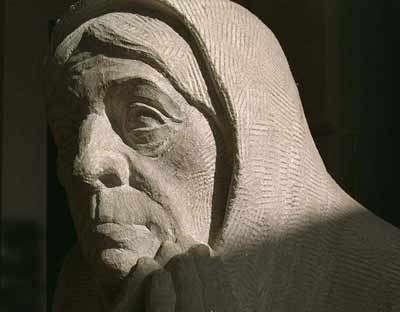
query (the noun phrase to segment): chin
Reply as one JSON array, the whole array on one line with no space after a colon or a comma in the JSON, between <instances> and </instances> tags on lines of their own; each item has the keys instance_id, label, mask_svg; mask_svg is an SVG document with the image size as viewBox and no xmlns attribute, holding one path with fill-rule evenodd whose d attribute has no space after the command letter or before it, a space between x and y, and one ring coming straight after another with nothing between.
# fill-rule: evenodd
<instances>
[{"instance_id":1,"label":"chin","mask_svg":"<svg viewBox=\"0 0 400 312\"><path fill-rule=\"evenodd\" d=\"M102 284L109 285L115 285L120 283L136 265L138 259L144 257L149 257L154 258L161 245L161 240L157 237L144 226L136 225L125 225L110 223L98 225L92 232L81 241L85 256L93 269L94 278Z\"/></svg>"},{"instance_id":2,"label":"chin","mask_svg":"<svg viewBox=\"0 0 400 312\"><path fill-rule=\"evenodd\" d=\"M94 273L96 274L95 278L108 283L119 283L128 275L132 268L136 266L137 260L141 257L135 252L129 250L110 248L112 249L105 249L100 251L100 255L94 260Z\"/></svg>"}]
</instances>

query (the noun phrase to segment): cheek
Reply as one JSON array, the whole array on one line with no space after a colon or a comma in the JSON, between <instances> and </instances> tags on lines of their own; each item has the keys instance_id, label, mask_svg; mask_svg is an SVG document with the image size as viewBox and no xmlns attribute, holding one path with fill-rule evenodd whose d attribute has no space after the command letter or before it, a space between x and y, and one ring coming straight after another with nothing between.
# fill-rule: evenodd
<instances>
[{"instance_id":1,"label":"cheek","mask_svg":"<svg viewBox=\"0 0 400 312\"><path fill-rule=\"evenodd\" d=\"M173 168L178 178L186 182L198 175L204 176L203 179L207 176L213 181L215 170L216 155L217 157L215 139L213 133L207 120L202 114L193 108L185 122L185 126L179 134L173 147L163 158L166 166Z\"/></svg>"},{"instance_id":2,"label":"cheek","mask_svg":"<svg viewBox=\"0 0 400 312\"><path fill-rule=\"evenodd\" d=\"M212 200L214 188L215 169L216 157L216 146L214 136L208 123L204 116L197 111L193 111L189 116L186 127L177 139L176 143L171 151L165 155L164 160L165 165L172 174L171 179L177 187L173 195L176 202L184 203L185 207L180 211L185 214L186 223L182 225L187 229L194 238L203 242L207 242L211 219Z\"/></svg>"}]
</instances>

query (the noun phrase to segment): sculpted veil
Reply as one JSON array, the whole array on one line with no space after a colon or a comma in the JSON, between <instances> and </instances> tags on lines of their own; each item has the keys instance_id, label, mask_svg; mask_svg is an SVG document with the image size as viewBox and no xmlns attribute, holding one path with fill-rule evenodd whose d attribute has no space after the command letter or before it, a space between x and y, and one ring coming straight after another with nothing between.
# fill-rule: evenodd
<instances>
[{"instance_id":1,"label":"sculpted veil","mask_svg":"<svg viewBox=\"0 0 400 312\"><path fill-rule=\"evenodd\" d=\"M79 2L55 27L48 69L50 77L47 93L50 124L59 150L59 177L66 189L78 239L78 245L69 253L60 276L53 311L382 311L400 311L400 232L368 211L344 192L328 174L310 133L296 86L283 51L271 31L251 13L238 5L225 0L111 0Z\"/></svg>"}]
</instances>

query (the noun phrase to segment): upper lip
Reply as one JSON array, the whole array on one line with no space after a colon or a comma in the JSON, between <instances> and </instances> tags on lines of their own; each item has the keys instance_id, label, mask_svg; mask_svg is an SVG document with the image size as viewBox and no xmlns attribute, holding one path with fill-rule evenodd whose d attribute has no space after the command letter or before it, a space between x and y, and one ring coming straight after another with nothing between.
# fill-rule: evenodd
<instances>
[{"instance_id":1,"label":"upper lip","mask_svg":"<svg viewBox=\"0 0 400 312\"><path fill-rule=\"evenodd\" d=\"M96 232L97 228L103 225L112 225L129 228L140 227L145 227L150 231L149 227L146 226L142 224L130 224L121 222L111 221L101 221L97 222L94 222L92 229Z\"/></svg>"},{"instance_id":2,"label":"upper lip","mask_svg":"<svg viewBox=\"0 0 400 312\"><path fill-rule=\"evenodd\" d=\"M101 225L108 224L112 224L124 226L122 225L131 225L129 224L125 224L121 222L114 221L108 220L95 220L94 223L94 227Z\"/></svg>"},{"instance_id":3,"label":"upper lip","mask_svg":"<svg viewBox=\"0 0 400 312\"><path fill-rule=\"evenodd\" d=\"M158 248L161 246L162 242L160 238L142 225L123 225L109 222L107 223L97 224L90 236L89 241L89 247L94 250L115 249L120 249L129 250L140 254L147 253L147 248L149 248L155 252L154 248ZM102 225L108 225L103 227Z\"/></svg>"}]
</instances>

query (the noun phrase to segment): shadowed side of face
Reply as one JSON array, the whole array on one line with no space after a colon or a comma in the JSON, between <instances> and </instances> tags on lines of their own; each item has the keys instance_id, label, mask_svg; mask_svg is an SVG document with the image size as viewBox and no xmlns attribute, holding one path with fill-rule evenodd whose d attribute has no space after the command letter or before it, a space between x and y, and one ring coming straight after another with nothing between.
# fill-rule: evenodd
<instances>
[{"instance_id":1,"label":"shadowed side of face","mask_svg":"<svg viewBox=\"0 0 400 312\"><path fill-rule=\"evenodd\" d=\"M119 280L126 276L139 258L145 256L154 257L162 243L168 240L179 243L184 249L195 242L208 243L216 188L214 181L224 177L217 177L216 171L217 151L217 139L206 117L186 100L164 75L146 62L134 57L123 57L104 52L98 47L79 45L66 63L57 83L56 101L51 104L50 115L51 125L59 151L59 176L67 191L70 207L81 248L86 259L106 282ZM185 66L176 54L176 63ZM92 21L94 26L102 18ZM144 32L143 28L130 30Z\"/></svg>"}]
</instances>

